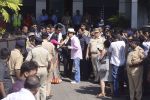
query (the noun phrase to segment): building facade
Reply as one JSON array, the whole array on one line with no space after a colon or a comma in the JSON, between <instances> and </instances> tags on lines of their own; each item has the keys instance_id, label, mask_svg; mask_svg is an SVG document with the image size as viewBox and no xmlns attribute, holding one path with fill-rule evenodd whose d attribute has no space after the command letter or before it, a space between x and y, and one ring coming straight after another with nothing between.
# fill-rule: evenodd
<instances>
[{"instance_id":1,"label":"building facade","mask_svg":"<svg viewBox=\"0 0 150 100\"><path fill-rule=\"evenodd\" d=\"M112 1L108 0L23 0L24 7L23 7L24 9L23 10L25 13L29 12L33 12L36 16L37 17L41 15L41 13L42 9L46 9L49 13L51 10L55 10L58 14L60 16L62 16L66 10L67 11L71 14L69 15L74 15L76 11L76 10L80 10L80 11L83 16L84 13L82 12L88 12L92 14L93 15L97 15L97 16L101 14L102 17L105 11L106 17L112 15L112 14L116 14L118 11L118 0L110 0ZM108 10L114 10L112 11L108 12L110 11Z\"/></svg>"},{"instance_id":2,"label":"building facade","mask_svg":"<svg viewBox=\"0 0 150 100\"><path fill-rule=\"evenodd\" d=\"M149 18L150 13L149 4L150 4L150 0L119 0L119 14L121 14L125 16L127 18L131 20L131 27L134 28L140 28L144 25L150 24L149 23L150 16Z\"/></svg>"},{"instance_id":3,"label":"building facade","mask_svg":"<svg viewBox=\"0 0 150 100\"><path fill-rule=\"evenodd\" d=\"M86 13L87 12L92 15L100 17L104 19L107 19L113 15L117 15L118 14L122 15L127 18L131 21L131 27L134 28L138 28L143 26L144 25L148 24L150 17L150 13L147 12L150 12L150 11L149 7L148 7L150 3L148 3L150 0L23 0L24 4L24 12L33 12L36 16L37 19L41 14L42 9L46 9L48 11L46 12L51 12L51 10L53 10L57 12L57 16L62 17L64 13L64 12L68 11L70 15L74 15L76 10L80 10L80 11L82 15Z\"/></svg>"}]
</instances>

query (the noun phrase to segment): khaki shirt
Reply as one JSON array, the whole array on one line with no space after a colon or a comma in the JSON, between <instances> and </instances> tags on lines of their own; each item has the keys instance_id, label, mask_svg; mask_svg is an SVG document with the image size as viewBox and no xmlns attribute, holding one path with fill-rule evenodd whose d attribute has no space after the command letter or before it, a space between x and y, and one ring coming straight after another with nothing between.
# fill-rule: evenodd
<instances>
[{"instance_id":1,"label":"khaki shirt","mask_svg":"<svg viewBox=\"0 0 150 100\"><path fill-rule=\"evenodd\" d=\"M48 67L48 64L50 61L51 60L49 52L40 45L37 46L30 51L27 56L26 61L32 61L30 60L37 62L39 67Z\"/></svg>"},{"instance_id":2,"label":"khaki shirt","mask_svg":"<svg viewBox=\"0 0 150 100\"><path fill-rule=\"evenodd\" d=\"M44 39L42 43L42 47L44 48L49 52L51 60L54 56L54 52L55 53L54 49L54 45L50 42L48 42L48 41Z\"/></svg>"},{"instance_id":3,"label":"khaki shirt","mask_svg":"<svg viewBox=\"0 0 150 100\"><path fill-rule=\"evenodd\" d=\"M88 49L90 50L90 53L99 53L98 48L104 48L104 44L105 38L101 37L96 39L91 39L88 45Z\"/></svg>"},{"instance_id":4,"label":"khaki shirt","mask_svg":"<svg viewBox=\"0 0 150 100\"><path fill-rule=\"evenodd\" d=\"M10 71L10 75L15 75L15 70L20 70L23 62L23 56L19 50L17 49L15 49L11 51L11 53L8 63Z\"/></svg>"},{"instance_id":5,"label":"khaki shirt","mask_svg":"<svg viewBox=\"0 0 150 100\"><path fill-rule=\"evenodd\" d=\"M137 46L133 51L129 52L127 59L127 66L133 66L137 65L143 61L144 57L144 51L141 47Z\"/></svg>"}]
</instances>

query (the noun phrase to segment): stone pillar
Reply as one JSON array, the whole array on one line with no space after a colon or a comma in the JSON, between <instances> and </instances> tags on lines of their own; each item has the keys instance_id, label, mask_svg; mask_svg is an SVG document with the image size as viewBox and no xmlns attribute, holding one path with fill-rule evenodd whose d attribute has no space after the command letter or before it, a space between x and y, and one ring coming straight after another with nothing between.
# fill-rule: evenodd
<instances>
[{"instance_id":1,"label":"stone pillar","mask_svg":"<svg viewBox=\"0 0 150 100\"><path fill-rule=\"evenodd\" d=\"M38 19L38 18L41 14L42 13L42 9L46 9L46 0L36 0L36 19Z\"/></svg>"},{"instance_id":2,"label":"stone pillar","mask_svg":"<svg viewBox=\"0 0 150 100\"><path fill-rule=\"evenodd\" d=\"M80 14L83 15L83 0L73 0L73 11L72 11L74 16L75 12L76 14L76 10L80 10Z\"/></svg>"},{"instance_id":3,"label":"stone pillar","mask_svg":"<svg viewBox=\"0 0 150 100\"><path fill-rule=\"evenodd\" d=\"M131 5L131 28L137 28L138 24L137 26L138 22L138 0L132 0Z\"/></svg>"}]
</instances>

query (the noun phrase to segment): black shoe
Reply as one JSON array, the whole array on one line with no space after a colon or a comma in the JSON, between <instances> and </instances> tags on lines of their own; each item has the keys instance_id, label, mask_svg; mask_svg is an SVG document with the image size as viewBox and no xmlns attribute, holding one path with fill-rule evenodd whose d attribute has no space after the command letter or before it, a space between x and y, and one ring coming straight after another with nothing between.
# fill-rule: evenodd
<instances>
[{"instance_id":1,"label":"black shoe","mask_svg":"<svg viewBox=\"0 0 150 100\"><path fill-rule=\"evenodd\" d=\"M46 100L50 100L51 99L53 95L50 95L46 97Z\"/></svg>"}]
</instances>

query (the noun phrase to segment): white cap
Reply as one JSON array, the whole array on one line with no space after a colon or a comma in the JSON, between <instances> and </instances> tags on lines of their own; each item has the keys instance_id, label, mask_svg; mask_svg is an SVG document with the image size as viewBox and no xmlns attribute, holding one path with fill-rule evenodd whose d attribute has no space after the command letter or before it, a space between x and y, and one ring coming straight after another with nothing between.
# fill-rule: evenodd
<instances>
[{"instance_id":1,"label":"white cap","mask_svg":"<svg viewBox=\"0 0 150 100\"><path fill-rule=\"evenodd\" d=\"M75 32L74 28L68 28L68 32L75 33Z\"/></svg>"},{"instance_id":2,"label":"white cap","mask_svg":"<svg viewBox=\"0 0 150 100\"><path fill-rule=\"evenodd\" d=\"M34 32L31 32L27 35L30 36L34 36L35 35Z\"/></svg>"}]
</instances>

